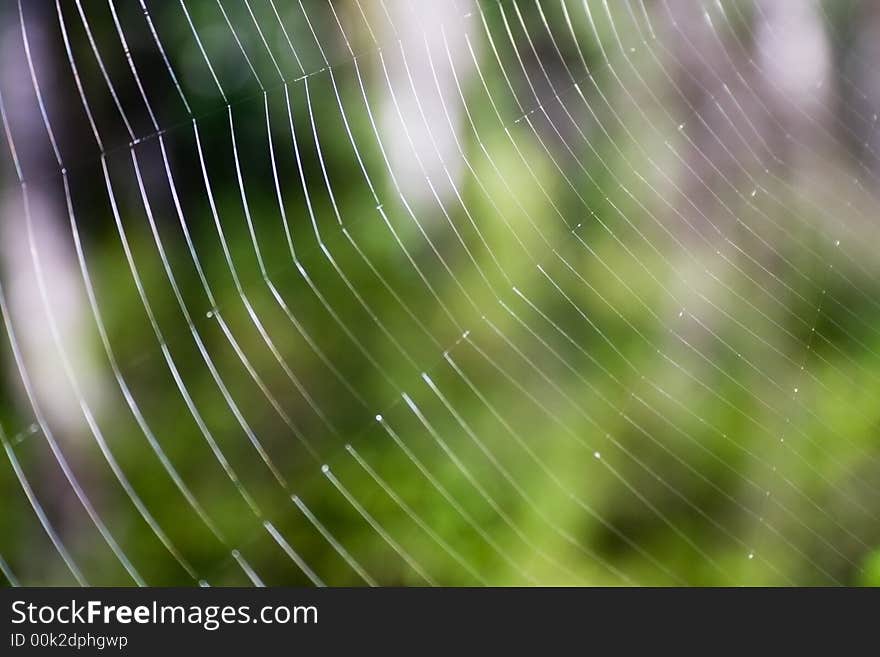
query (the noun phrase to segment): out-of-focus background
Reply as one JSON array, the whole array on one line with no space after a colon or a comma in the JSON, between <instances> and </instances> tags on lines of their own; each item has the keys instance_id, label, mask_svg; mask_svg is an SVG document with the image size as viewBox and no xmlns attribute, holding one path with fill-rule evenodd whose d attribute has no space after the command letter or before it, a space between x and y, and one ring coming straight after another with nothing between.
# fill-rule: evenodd
<instances>
[{"instance_id":1,"label":"out-of-focus background","mask_svg":"<svg viewBox=\"0 0 880 657\"><path fill-rule=\"evenodd\" d=\"M880 584L880 2L843 0L439 0L4 0L0 6L0 312L0 579L6 584L716 584Z\"/></svg>"}]
</instances>

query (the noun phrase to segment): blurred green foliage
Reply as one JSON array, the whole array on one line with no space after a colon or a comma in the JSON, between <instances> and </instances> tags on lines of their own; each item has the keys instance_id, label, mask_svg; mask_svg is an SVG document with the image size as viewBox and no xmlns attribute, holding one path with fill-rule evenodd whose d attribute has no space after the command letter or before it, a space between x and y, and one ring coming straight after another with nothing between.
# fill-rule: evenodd
<instances>
[{"instance_id":1,"label":"blurred green foliage","mask_svg":"<svg viewBox=\"0 0 880 657\"><path fill-rule=\"evenodd\" d=\"M363 79L372 112L387 110L386 82L374 51L350 62L325 8L314 10L317 31L332 44L338 67L258 93L247 76L231 84L228 113L199 63L187 25L171 5L155 9L160 33L194 103L222 236L205 192L193 129L172 92L156 100L157 111L175 125L164 136L194 253L190 251L170 197L156 137L135 148L148 178L157 233L150 229L125 146L107 153L127 242L163 341L154 333L129 267L95 159L70 170L87 265L120 372L168 459L211 518L222 541L204 524L167 475L109 373L96 404L103 434L134 490L197 574L215 585L247 583L229 550L238 548L267 584L308 584L261 524L268 520L329 585L364 582L289 498L294 493L377 582L414 585L423 582L321 470L323 463L377 524L440 583L494 583L880 584L877 429L880 392L880 312L876 254L845 232L840 248L823 217L842 208L816 206L768 174L757 198L741 179L710 218L728 238L705 244L690 232L675 208L689 209L662 174L676 175L674 152L685 141L616 53L610 69L582 12L572 24L595 75L559 84L584 133L568 128L561 145L535 102L525 120L473 16L481 74L461 77L471 119L458 118L467 161L455 198L412 205L417 224L392 184L358 83ZM126 583L126 575L70 493L20 392L5 332L0 427L55 526L92 584ZM136 512L83 423L80 434L58 434L79 479L129 558L151 585L187 582L186 573ZM0 552L27 585L70 581L5 459L0 462ZM224 83L244 68L210 3L193 3L193 21L202 28ZM499 9L487 2L486 20L517 92L528 97ZM211 449L213 439L265 516L255 517ZM88 90L101 80L79 31L73 36ZM253 236L242 204L229 132L231 114ZM279 210L265 126L268 110L285 217ZM298 44L311 38L303 16L292 9L284 15ZM157 235L193 325L188 327L159 255ZM632 60L647 80L659 79L657 63L640 49ZM533 3L517 3L536 38L544 28ZM173 360L205 430L194 419L167 364ZM554 33L568 34L564 14L544 2ZM243 13L232 15L249 48L259 44ZM94 12L99 43L112 42L112 24ZM135 53L164 74L146 36ZM282 487L258 454L249 431L287 482ZM305 190L291 137L285 93L289 94ZM107 49L113 75L125 72L122 54ZM638 97L640 112L618 85L617 70ZM378 206L356 156L360 156L383 206ZM101 107L98 125L111 124L112 108ZM101 371L110 372L91 325ZM604 19L596 28L608 44L614 40ZM270 44L283 43L279 30L269 27ZM312 47L308 72L322 67ZM62 54L57 77L70 82ZM328 195L318 144L334 197ZM336 3L354 21L355 7Z\"/></svg>"}]
</instances>

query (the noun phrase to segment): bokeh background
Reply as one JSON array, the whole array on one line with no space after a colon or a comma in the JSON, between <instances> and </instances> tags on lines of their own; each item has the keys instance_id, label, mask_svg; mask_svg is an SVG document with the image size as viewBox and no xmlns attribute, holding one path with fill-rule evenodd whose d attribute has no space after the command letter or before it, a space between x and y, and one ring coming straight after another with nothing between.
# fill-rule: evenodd
<instances>
[{"instance_id":1,"label":"bokeh background","mask_svg":"<svg viewBox=\"0 0 880 657\"><path fill-rule=\"evenodd\" d=\"M871 0L496 0L176 0L4 0L0 6L0 105L3 121L0 199L0 564L5 585L492 584L880 585L880 131L880 4Z\"/></svg>"}]
</instances>

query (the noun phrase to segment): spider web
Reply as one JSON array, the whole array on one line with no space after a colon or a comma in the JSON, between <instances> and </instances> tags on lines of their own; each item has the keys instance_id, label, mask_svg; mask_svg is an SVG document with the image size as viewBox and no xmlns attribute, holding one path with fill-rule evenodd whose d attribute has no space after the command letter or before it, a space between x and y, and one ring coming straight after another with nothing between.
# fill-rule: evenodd
<instances>
[{"instance_id":1,"label":"spider web","mask_svg":"<svg viewBox=\"0 0 880 657\"><path fill-rule=\"evenodd\" d=\"M574 0L281 2L256 0L19 3L3 8L3 272L0 283L5 381L0 389L3 512L0 568L11 585L760 584L859 583L880 534L877 436L880 384L876 127L870 58L847 42L861 7L806 3L785 11L774 3Z\"/></svg>"}]
</instances>

